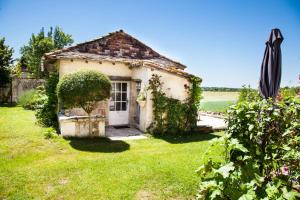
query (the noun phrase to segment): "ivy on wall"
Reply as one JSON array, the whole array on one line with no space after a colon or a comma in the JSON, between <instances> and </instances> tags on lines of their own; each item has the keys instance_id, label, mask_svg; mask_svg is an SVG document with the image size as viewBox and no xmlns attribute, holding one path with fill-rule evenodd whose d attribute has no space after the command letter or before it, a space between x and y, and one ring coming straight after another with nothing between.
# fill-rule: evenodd
<instances>
[{"instance_id":1,"label":"ivy on wall","mask_svg":"<svg viewBox=\"0 0 300 200\"><path fill-rule=\"evenodd\" d=\"M200 78L193 76L189 77L190 86L186 85L185 86L186 91L187 89L188 97L183 101L165 96L167 95L163 91L163 84L160 79L160 76L154 73L149 81L149 85L148 89L151 91L153 104L153 114L154 118L152 124L147 128L151 133L155 135L178 134L185 134L193 132L196 130L198 113L197 113L200 105L201 95L201 89L200 85L202 80Z\"/></svg>"}]
</instances>

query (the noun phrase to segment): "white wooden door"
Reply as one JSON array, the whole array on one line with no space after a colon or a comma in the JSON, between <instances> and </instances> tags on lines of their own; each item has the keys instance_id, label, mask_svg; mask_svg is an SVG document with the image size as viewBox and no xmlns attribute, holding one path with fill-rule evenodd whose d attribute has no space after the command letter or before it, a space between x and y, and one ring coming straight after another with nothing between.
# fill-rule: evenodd
<instances>
[{"instance_id":1,"label":"white wooden door","mask_svg":"<svg viewBox=\"0 0 300 200\"><path fill-rule=\"evenodd\" d=\"M112 88L110 101L109 108L109 125L124 125L129 124L129 82L121 81L113 81L112 84Z\"/></svg>"}]
</instances>

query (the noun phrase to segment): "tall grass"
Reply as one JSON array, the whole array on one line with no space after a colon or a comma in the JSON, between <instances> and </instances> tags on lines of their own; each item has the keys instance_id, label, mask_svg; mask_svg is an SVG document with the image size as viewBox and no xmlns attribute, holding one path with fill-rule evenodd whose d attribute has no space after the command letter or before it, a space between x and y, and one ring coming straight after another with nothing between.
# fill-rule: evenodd
<instances>
[{"instance_id":1,"label":"tall grass","mask_svg":"<svg viewBox=\"0 0 300 200\"><path fill-rule=\"evenodd\" d=\"M17 103L25 109L33 110L34 109L37 96L37 91L35 90L27 90L29 91L25 91L19 98Z\"/></svg>"}]
</instances>

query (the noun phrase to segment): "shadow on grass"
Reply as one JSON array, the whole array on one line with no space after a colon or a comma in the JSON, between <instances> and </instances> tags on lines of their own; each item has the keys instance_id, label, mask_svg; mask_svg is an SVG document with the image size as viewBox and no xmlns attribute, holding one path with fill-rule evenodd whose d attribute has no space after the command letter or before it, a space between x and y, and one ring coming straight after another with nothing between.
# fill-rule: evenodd
<instances>
[{"instance_id":1,"label":"shadow on grass","mask_svg":"<svg viewBox=\"0 0 300 200\"><path fill-rule=\"evenodd\" d=\"M15 107L18 105L15 103L0 103L0 107Z\"/></svg>"},{"instance_id":2,"label":"shadow on grass","mask_svg":"<svg viewBox=\"0 0 300 200\"><path fill-rule=\"evenodd\" d=\"M205 141L210 140L217 137L221 137L220 136L209 133L193 133L195 134L188 135L176 136L172 135L164 136L155 136L155 138L164 140L170 143L174 144L187 143L194 142Z\"/></svg>"},{"instance_id":3,"label":"shadow on grass","mask_svg":"<svg viewBox=\"0 0 300 200\"><path fill-rule=\"evenodd\" d=\"M130 149L130 145L127 143L123 141L115 140L111 140L108 138L67 138L65 139L70 141L70 144L73 148L81 151L94 152L112 153L117 152L122 152Z\"/></svg>"}]
</instances>

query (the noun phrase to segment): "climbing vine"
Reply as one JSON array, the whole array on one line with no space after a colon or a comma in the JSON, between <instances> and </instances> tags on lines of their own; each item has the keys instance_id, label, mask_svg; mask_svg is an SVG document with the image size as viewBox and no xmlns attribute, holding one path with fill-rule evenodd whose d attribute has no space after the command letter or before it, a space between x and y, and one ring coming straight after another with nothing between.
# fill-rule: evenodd
<instances>
[{"instance_id":1,"label":"climbing vine","mask_svg":"<svg viewBox=\"0 0 300 200\"><path fill-rule=\"evenodd\" d=\"M168 97L163 91L163 84L160 79L160 76L154 73L149 81L149 85L148 89L151 91L153 104L153 113L154 119L152 123L148 129L151 133L155 135L178 134L185 134L193 132L196 130L197 117L197 113L200 105L201 95L201 89L200 85L202 80L199 78L194 76L190 76L189 79L190 85L185 85L185 90L186 88L188 94L188 98L183 101L176 99Z\"/></svg>"}]
</instances>

